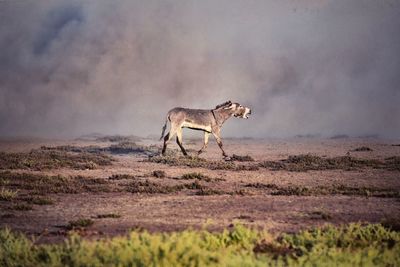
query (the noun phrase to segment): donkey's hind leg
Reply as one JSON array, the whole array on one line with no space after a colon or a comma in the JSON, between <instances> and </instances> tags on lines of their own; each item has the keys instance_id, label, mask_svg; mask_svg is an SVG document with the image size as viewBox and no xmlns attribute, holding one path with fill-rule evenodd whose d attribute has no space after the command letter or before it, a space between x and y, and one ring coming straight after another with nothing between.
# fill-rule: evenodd
<instances>
[{"instance_id":1,"label":"donkey's hind leg","mask_svg":"<svg viewBox=\"0 0 400 267\"><path fill-rule=\"evenodd\" d=\"M164 142L162 151L162 155L165 156L167 145L168 143L173 137L176 133L177 129L176 125L172 124L171 123L171 128L169 132L164 138Z\"/></svg>"},{"instance_id":2,"label":"donkey's hind leg","mask_svg":"<svg viewBox=\"0 0 400 267\"><path fill-rule=\"evenodd\" d=\"M176 140L183 154L186 156L188 155L184 147L183 148L182 139L182 128L178 128L176 132L177 137Z\"/></svg>"}]
</instances>

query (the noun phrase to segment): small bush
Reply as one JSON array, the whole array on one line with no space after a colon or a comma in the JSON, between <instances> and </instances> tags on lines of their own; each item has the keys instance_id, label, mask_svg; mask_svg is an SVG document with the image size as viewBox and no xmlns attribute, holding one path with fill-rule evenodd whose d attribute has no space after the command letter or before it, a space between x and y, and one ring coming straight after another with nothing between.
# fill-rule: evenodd
<instances>
[{"instance_id":1,"label":"small bush","mask_svg":"<svg viewBox=\"0 0 400 267\"><path fill-rule=\"evenodd\" d=\"M95 139L96 141L105 142L137 142L141 140L141 138L133 135L126 136L118 135L105 135L107 136L102 136Z\"/></svg>"},{"instance_id":2,"label":"small bush","mask_svg":"<svg viewBox=\"0 0 400 267\"><path fill-rule=\"evenodd\" d=\"M273 184L266 184L260 183L256 182L258 183L250 183L245 185L245 187L250 187L260 189L278 189L279 187L277 185Z\"/></svg>"},{"instance_id":3,"label":"small bush","mask_svg":"<svg viewBox=\"0 0 400 267\"><path fill-rule=\"evenodd\" d=\"M37 197L31 197L23 199L29 203L31 203L37 205L50 205L54 204L54 202L51 198L45 197L41 197L35 196Z\"/></svg>"},{"instance_id":4,"label":"small bush","mask_svg":"<svg viewBox=\"0 0 400 267\"><path fill-rule=\"evenodd\" d=\"M115 145L111 145L108 150L112 153L122 154L133 153L142 153L146 151L145 147L140 146L133 142L121 142Z\"/></svg>"},{"instance_id":5,"label":"small bush","mask_svg":"<svg viewBox=\"0 0 400 267\"><path fill-rule=\"evenodd\" d=\"M120 218L121 216L122 215L111 213L109 214L101 214L97 215L97 218L101 219L104 218Z\"/></svg>"},{"instance_id":6,"label":"small bush","mask_svg":"<svg viewBox=\"0 0 400 267\"><path fill-rule=\"evenodd\" d=\"M20 211L26 211L34 209L31 207L33 206L27 205L29 204L20 203L15 205L12 208L12 209Z\"/></svg>"},{"instance_id":7,"label":"small bush","mask_svg":"<svg viewBox=\"0 0 400 267\"><path fill-rule=\"evenodd\" d=\"M194 194L202 196L213 195L220 195L227 194L223 191L217 190L209 188L201 187L203 188L201 188Z\"/></svg>"},{"instance_id":8,"label":"small bush","mask_svg":"<svg viewBox=\"0 0 400 267\"><path fill-rule=\"evenodd\" d=\"M134 179L135 177L134 175L126 174L114 174L112 175L107 179L114 180L130 179Z\"/></svg>"},{"instance_id":9,"label":"small bush","mask_svg":"<svg viewBox=\"0 0 400 267\"><path fill-rule=\"evenodd\" d=\"M400 171L400 156L393 156L385 159L386 164L386 168L390 170Z\"/></svg>"},{"instance_id":10,"label":"small bush","mask_svg":"<svg viewBox=\"0 0 400 267\"><path fill-rule=\"evenodd\" d=\"M193 172L191 173L187 173L182 175L181 178L182 179L193 179L202 180L208 182L209 182L213 179L209 178L209 177L197 172Z\"/></svg>"},{"instance_id":11,"label":"small bush","mask_svg":"<svg viewBox=\"0 0 400 267\"><path fill-rule=\"evenodd\" d=\"M357 152L362 152L373 151L370 147L364 146L360 147L359 147L352 150L352 151Z\"/></svg>"},{"instance_id":12,"label":"small bush","mask_svg":"<svg viewBox=\"0 0 400 267\"><path fill-rule=\"evenodd\" d=\"M4 188L1 188L0 193L0 200L9 201L10 201L16 197L17 195L17 191L12 190Z\"/></svg>"},{"instance_id":13,"label":"small bush","mask_svg":"<svg viewBox=\"0 0 400 267\"><path fill-rule=\"evenodd\" d=\"M154 171L153 171L152 175L157 178L162 178L166 177L166 175L165 171L160 170L156 170Z\"/></svg>"},{"instance_id":14,"label":"small bush","mask_svg":"<svg viewBox=\"0 0 400 267\"><path fill-rule=\"evenodd\" d=\"M251 162L255 160L250 156L248 155L242 156L234 154L233 155L231 158L231 160L235 161L246 162Z\"/></svg>"},{"instance_id":15,"label":"small bush","mask_svg":"<svg viewBox=\"0 0 400 267\"><path fill-rule=\"evenodd\" d=\"M386 218L381 221L382 226L392 231L400 232L400 217L391 217L391 216Z\"/></svg>"},{"instance_id":16,"label":"small bush","mask_svg":"<svg viewBox=\"0 0 400 267\"><path fill-rule=\"evenodd\" d=\"M164 194L176 192L181 190L185 188L185 186L183 185L179 185L171 186L163 185L149 181L150 180L147 180L143 181L134 181L128 184L126 189L128 192L135 193L156 194Z\"/></svg>"},{"instance_id":17,"label":"small bush","mask_svg":"<svg viewBox=\"0 0 400 267\"><path fill-rule=\"evenodd\" d=\"M66 228L70 230L74 229L85 228L90 226L94 224L94 221L90 219L86 219L82 218L77 220L71 221L70 221L66 227Z\"/></svg>"},{"instance_id":18,"label":"small bush","mask_svg":"<svg viewBox=\"0 0 400 267\"><path fill-rule=\"evenodd\" d=\"M328 213L324 211L314 211L310 213L310 217L313 219L318 219L327 220L332 219L332 216Z\"/></svg>"}]
</instances>

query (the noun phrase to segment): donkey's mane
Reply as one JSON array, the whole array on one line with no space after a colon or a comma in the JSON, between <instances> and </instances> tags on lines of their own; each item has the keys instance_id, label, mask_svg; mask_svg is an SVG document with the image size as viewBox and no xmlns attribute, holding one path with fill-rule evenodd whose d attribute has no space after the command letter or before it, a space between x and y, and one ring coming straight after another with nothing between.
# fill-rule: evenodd
<instances>
[{"instance_id":1,"label":"donkey's mane","mask_svg":"<svg viewBox=\"0 0 400 267\"><path fill-rule=\"evenodd\" d=\"M218 108L224 107L231 104L233 102L229 101L227 101L223 103L216 106L215 109L220 109Z\"/></svg>"}]
</instances>

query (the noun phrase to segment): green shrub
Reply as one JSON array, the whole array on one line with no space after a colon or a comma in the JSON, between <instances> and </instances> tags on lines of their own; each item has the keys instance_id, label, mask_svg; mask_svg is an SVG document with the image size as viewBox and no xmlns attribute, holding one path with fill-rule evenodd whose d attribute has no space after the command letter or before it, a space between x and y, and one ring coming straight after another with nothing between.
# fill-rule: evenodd
<instances>
[{"instance_id":1,"label":"green shrub","mask_svg":"<svg viewBox=\"0 0 400 267\"><path fill-rule=\"evenodd\" d=\"M16 197L17 195L17 191L12 190L4 188L1 188L0 193L0 200L9 201L10 201Z\"/></svg>"},{"instance_id":2,"label":"green shrub","mask_svg":"<svg viewBox=\"0 0 400 267\"><path fill-rule=\"evenodd\" d=\"M386 229L378 224L365 225L355 224L341 227L328 227L305 231L295 234L284 234L275 238L263 231L254 230L238 225L230 231L226 230L218 233L211 233L205 230L198 231L188 230L180 232L166 233L131 232L127 237L119 237L101 240L85 240L74 234L65 243L46 245L35 245L23 235L13 233L6 229L0 230L0 266L272 266L400 266L400 234Z\"/></svg>"},{"instance_id":3,"label":"green shrub","mask_svg":"<svg viewBox=\"0 0 400 267\"><path fill-rule=\"evenodd\" d=\"M66 227L66 228L71 230L73 229L89 227L89 226L93 225L94 221L90 219L80 218L82 219L73 220L75 221L70 221Z\"/></svg>"},{"instance_id":4,"label":"green shrub","mask_svg":"<svg viewBox=\"0 0 400 267\"><path fill-rule=\"evenodd\" d=\"M207 182L210 182L212 179L201 173L195 172L190 172L192 173L187 173L182 175L181 178L186 180L188 179L192 179L203 180Z\"/></svg>"}]
</instances>

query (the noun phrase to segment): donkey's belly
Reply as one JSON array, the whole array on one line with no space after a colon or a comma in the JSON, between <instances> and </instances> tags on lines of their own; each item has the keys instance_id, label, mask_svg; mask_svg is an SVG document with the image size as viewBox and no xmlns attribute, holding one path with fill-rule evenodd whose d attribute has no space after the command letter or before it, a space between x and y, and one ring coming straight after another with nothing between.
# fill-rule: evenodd
<instances>
[{"instance_id":1,"label":"donkey's belly","mask_svg":"<svg viewBox=\"0 0 400 267\"><path fill-rule=\"evenodd\" d=\"M189 122L185 121L182 125L183 128L188 128L196 130L201 130L209 132L211 132L211 126L198 124L191 122Z\"/></svg>"}]
</instances>

